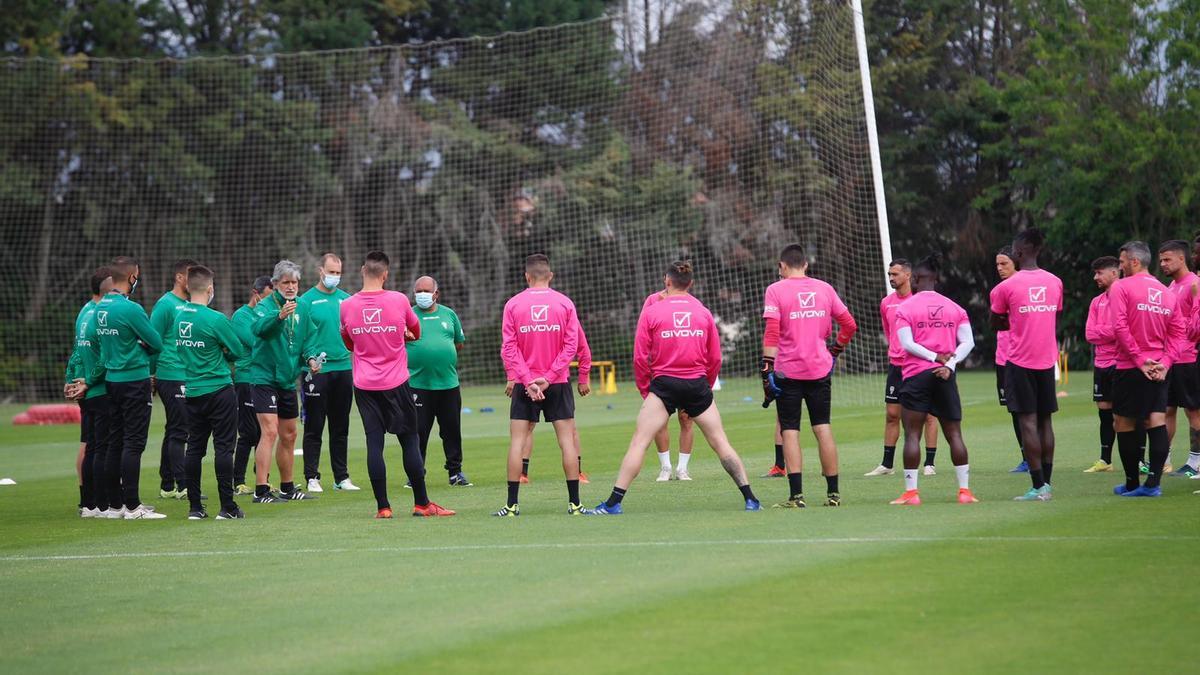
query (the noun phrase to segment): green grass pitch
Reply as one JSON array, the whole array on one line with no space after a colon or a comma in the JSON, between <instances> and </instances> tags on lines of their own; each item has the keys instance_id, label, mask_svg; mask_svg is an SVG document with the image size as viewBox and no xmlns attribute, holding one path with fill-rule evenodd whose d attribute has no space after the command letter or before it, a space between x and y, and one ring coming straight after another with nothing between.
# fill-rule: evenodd
<instances>
[{"instance_id":1,"label":"green grass pitch","mask_svg":"<svg viewBox=\"0 0 1200 675\"><path fill-rule=\"evenodd\" d=\"M397 452L389 445L391 495L398 519L376 522L371 492L325 493L315 502L259 506L244 500L245 522L187 522L184 503L156 499L161 413L159 404L144 465L142 496L171 517L154 523L78 519L75 510L76 428L12 428L15 406L0 407L0 474L20 482L0 492L0 672L176 673L199 672L725 673L748 672L1184 672L1195 667L1196 565L1200 555L1200 482L1168 477L1158 501L1112 497L1118 474L1082 475L1096 456L1097 434L1088 373L1075 374L1055 422L1058 439L1054 502L1014 503L1029 479L1006 472L1018 460L1008 417L995 403L990 372L961 378L976 505L958 505L947 448L942 442L937 477L921 479L923 507L889 507L902 488L901 477L862 478L879 460L882 408L835 404L834 428L840 444L843 508L819 507L824 488L808 431L802 432L810 509L750 513L702 439L692 463L693 482L657 484L654 451L625 501L625 516L569 519L557 448L548 428L539 429L530 485L522 491L522 517L500 520L487 515L503 503L507 401L496 387L465 392L466 469L476 486L454 490L444 485L439 446L431 447L431 497L460 514L452 519L405 518L409 498ZM620 395L579 400L578 413L589 485L582 487L586 506L605 498L630 435L638 398L626 383ZM786 481L757 479L772 459L772 414L741 398L752 389L742 382L717 395L727 429L766 505L786 498ZM367 487L364 446L355 411L351 437L351 475ZM205 466L206 493L215 492L210 461Z\"/></svg>"}]
</instances>

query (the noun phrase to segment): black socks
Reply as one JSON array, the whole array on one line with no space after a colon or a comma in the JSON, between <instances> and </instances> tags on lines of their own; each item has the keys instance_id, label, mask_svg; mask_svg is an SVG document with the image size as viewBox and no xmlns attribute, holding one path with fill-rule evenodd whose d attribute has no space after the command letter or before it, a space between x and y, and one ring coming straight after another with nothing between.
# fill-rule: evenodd
<instances>
[{"instance_id":1,"label":"black socks","mask_svg":"<svg viewBox=\"0 0 1200 675\"><path fill-rule=\"evenodd\" d=\"M802 473L799 472L795 473L788 473L787 477L789 484L789 498L796 498L802 495L803 491L802 484Z\"/></svg>"},{"instance_id":2,"label":"black socks","mask_svg":"<svg viewBox=\"0 0 1200 675\"><path fill-rule=\"evenodd\" d=\"M894 461L896 450L896 445L889 446L885 445L883 448L883 458L881 464L883 466L890 469L894 467Z\"/></svg>"},{"instance_id":3,"label":"black socks","mask_svg":"<svg viewBox=\"0 0 1200 675\"><path fill-rule=\"evenodd\" d=\"M519 487L519 481L507 481L508 497L507 505L511 506L518 503Z\"/></svg>"},{"instance_id":4,"label":"black socks","mask_svg":"<svg viewBox=\"0 0 1200 675\"><path fill-rule=\"evenodd\" d=\"M775 444L775 459L774 466L782 469L785 468L785 461L783 457L783 448L782 444Z\"/></svg>"},{"instance_id":5,"label":"black socks","mask_svg":"<svg viewBox=\"0 0 1200 675\"><path fill-rule=\"evenodd\" d=\"M753 500L757 501L755 496L748 484L738 486L741 493L746 500Z\"/></svg>"},{"instance_id":6,"label":"black socks","mask_svg":"<svg viewBox=\"0 0 1200 675\"><path fill-rule=\"evenodd\" d=\"M530 460L528 459L522 459L522 468L521 475L527 477L528 473Z\"/></svg>"},{"instance_id":7,"label":"black socks","mask_svg":"<svg viewBox=\"0 0 1200 675\"><path fill-rule=\"evenodd\" d=\"M1141 432L1136 430L1115 433L1120 458L1125 476L1125 490L1135 490L1140 484L1139 469L1138 465L1140 456L1138 441Z\"/></svg>"},{"instance_id":8,"label":"black socks","mask_svg":"<svg viewBox=\"0 0 1200 675\"><path fill-rule=\"evenodd\" d=\"M577 478L576 480L566 480L569 497L569 502L572 504L580 504L579 488L580 482Z\"/></svg>"},{"instance_id":9,"label":"black socks","mask_svg":"<svg viewBox=\"0 0 1200 675\"><path fill-rule=\"evenodd\" d=\"M935 447L926 447L925 452L925 459L924 466L933 466L935 463L935 459L937 448Z\"/></svg>"},{"instance_id":10,"label":"black socks","mask_svg":"<svg viewBox=\"0 0 1200 675\"><path fill-rule=\"evenodd\" d=\"M1100 423L1100 459L1105 462L1111 464L1112 462L1112 450L1115 440L1116 433L1114 429L1114 419L1112 409L1100 409L1098 412Z\"/></svg>"},{"instance_id":11,"label":"black socks","mask_svg":"<svg viewBox=\"0 0 1200 675\"><path fill-rule=\"evenodd\" d=\"M824 476L827 484L827 492L832 494L839 492L839 478L837 474L829 476Z\"/></svg>"},{"instance_id":12,"label":"black socks","mask_svg":"<svg viewBox=\"0 0 1200 675\"><path fill-rule=\"evenodd\" d=\"M1167 430L1165 425L1150 429L1146 432L1149 445L1150 471L1145 483L1145 487L1152 488L1159 487L1165 463L1169 455L1169 443Z\"/></svg>"},{"instance_id":13,"label":"black socks","mask_svg":"<svg viewBox=\"0 0 1200 675\"><path fill-rule=\"evenodd\" d=\"M626 493L626 490L615 486L614 487L610 496L605 502L606 506L611 507L615 506L621 502Z\"/></svg>"}]
</instances>

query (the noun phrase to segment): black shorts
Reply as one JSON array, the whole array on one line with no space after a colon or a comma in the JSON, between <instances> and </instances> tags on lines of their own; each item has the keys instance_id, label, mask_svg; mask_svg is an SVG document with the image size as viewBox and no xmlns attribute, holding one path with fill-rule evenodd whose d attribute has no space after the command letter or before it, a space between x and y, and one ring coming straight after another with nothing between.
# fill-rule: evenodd
<instances>
[{"instance_id":1,"label":"black shorts","mask_svg":"<svg viewBox=\"0 0 1200 675\"><path fill-rule=\"evenodd\" d=\"M1138 368L1131 369L1116 369L1113 378L1113 413L1118 416L1139 420L1146 419L1152 412L1166 413L1168 399L1168 386L1166 382L1154 382L1146 378Z\"/></svg>"},{"instance_id":2,"label":"black shorts","mask_svg":"<svg viewBox=\"0 0 1200 675\"><path fill-rule=\"evenodd\" d=\"M355 401L363 421L364 430L382 429L386 433L400 436L408 434L418 435L418 417L412 390L407 381L397 387L386 390L367 390L354 387Z\"/></svg>"},{"instance_id":3,"label":"black shorts","mask_svg":"<svg viewBox=\"0 0 1200 675\"><path fill-rule=\"evenodd\" d=\"M996 388L998 397L999 405L1003 406L1007 406L1006 389L1006 365L995 364L996 384Z\"/></svg>"},{"instance_id":4,"label":"black shorts","mask_svg":"<svg viewBox=\"0 0 1200 675\"><path fill-rule=\"evenodd\" d=\"M900 390L900 404L905 409L930 414L943 421L962 421L962 408L956 381L956 373L952 371L949 380L942 380L934 375L934 368L904 380Z\"/></svg>"},{"instance_id":5,"label":"black shorts","mask_svg":"<svg viewBox=\"0 0 1200 675\"><path fill-rule=\"evenodd\" d=\"M776 399L777 416L782 430L799 430L802 410L802 405L807 407L811 426L829 424L831 413L831 374L819 380L796 380L787 378L776 373L775 378L776 386L781 390Z\"/></svg>"},{"instance_id":6,"label":"black shorts","mask_svg":"<svg viewBox=\"0 0 1200 675\"><path fill-rule=\"evenodd\" d=\"M299 417L299 411L297 395L295 389L283 389L270 385L262 385L254 384L252 394L252 400L256 414L270 414L277 415L279 419L294 419Z\"/></svg>"},{"instance_id":7,"label":"black shorts","mask_svg":"<svg viewBox=\"0 0 1200 675\"><path fill-rule=\"evenodd\" d=\"M695 417L705 412L713 403L713 396L711 388L706 378L687 379L665 376L660 376L653 379L648 390L662 401L669 414L673 414L680 409L690 417Z\"/></svg>"},{"instance_id":8,"label":"black shorts","mask_svg":"<svg viewBox=\"0 0 1200 675\"><path fill-rule=\"evenodd\" d=\"M898 404L900 401L900 389L903 381L902 370L900 366L893 365L889 365L885 387L885 394L884 399L886 404Z\"/></svg>"},{"instance_id":9,"label":"black shorts","mask_svg":"<svg viewBox=\"0 0 1200 675\"><path fill-rule=\"evenodd\" d=\"M510 407L510 419L534 422L539 422L539 414L543 415L546 422L575 419L575 407L572 390L569 383L550 384L544 392L545 398L540 401L532 401L528 396L523 385L519 383L514 386Z\"/></svg>"},{"instance_id":10,"label":"black shorts","mask_svg":"<svg viewBox=\"0 0 1200 675\"><path fill-rule=\"evenodd\" d=\"M1168 406L1193 410L1200 409L1200 366L1195 362L1190 363L1178 363L1173 365L1168 372L1167 378L1168 396L1167 402Z\"/></svg>"},{"instance_id":11,"label":"black shorts","mask_svg":"<svg viewBox=\"0 0 1200 675\"><path fill-rule=\"evenodd\" d=\"M1006 364L1005 377L1005 393L1007 401L1007 408L1011 413L1044 415L1057 412L1058 408L1054 371L1054 367L1039 370L1024 368L1010 362Z\"/></svg>"},{"instance_id":12,"label":"black shorts","mask_svg":"<svg viewBox=\"0 0 1200 675\"><path fill-rule=\"evenodd\" d=\"M1106 367L1097 367L1093 369L1093 400L1096 402L1111 402L1113 399L1113 382L1116 370L1115 366L1110 366Z\"/></svg>"}]
</instances>

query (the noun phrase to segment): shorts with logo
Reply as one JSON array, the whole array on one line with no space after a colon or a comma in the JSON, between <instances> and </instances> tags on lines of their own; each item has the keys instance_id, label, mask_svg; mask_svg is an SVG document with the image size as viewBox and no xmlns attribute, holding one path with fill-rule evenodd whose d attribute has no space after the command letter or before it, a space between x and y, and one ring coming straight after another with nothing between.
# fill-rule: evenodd
<instances>
[{"instance_id":1,"label":"shorts with logo","mask_svg":"<svg viewBox=\"0 0 1200 675\"><path fill-rule=\"evenodd\" d=\"M1037 414L1042 415L1054 413L1058 411L1054 368L1042 369L1027 369L1009 361L1005 368L1005 392L1008 412L1020 414Z\"/></svg>"},{"instance_id":2,"label":"shorts with logo","mask_svg":"<svg viewBox=\"0 0 1200 675\"><path fill-rule=\"evenodd\" d=\"M1116 369L1113 378L1113 413L1118 416L1141 420L1156 412L1165 413L1168 405L1168 386L1166 382L1154 382L1146 378L1139 368L1131 369Z\"/></svg>"},{"instance_id":3,"label":"shorts with logo","mask_svg":"<svg viewBox=\"0 0 1200 675\"><path fill-rule=\"evenodd\" d=\"M831 374L817 380L800 380L787 378L775 372L775 384L781 391L776 397L777 416L782 430L799 430L803 406L807 407L811 426L831 423Z\"/></svg>"},{"instance_id":4,"label":"shorts with logo","mask_svg":"<svg viewBox=\"0 0 1200 675\"><path fill-rule=\"evenodd\" d=\"M1093 372L1093 400L1096 402L1111 402L1113 399L1113 383L1116 370L1115 366L1110 366L1106 367L1094 367Z\"/></svg>"},{"instance_id":5,"label":"shorts with logo","mask_svg":"<svg viewBox=\"0 0 1200 675\"><path fill-rule=\"evenodd\" d=\"M902 368L896 365L889 365L885 387L885 394L884 399L886 404L898 404L900 400L900 389L903 381Z\"/></svg>"},{"instance_id":6,"label":"shorts with logo","mask_svg":"<svg viewBox=\"0 0 1200 675\"><path fill-rule=\"evenodd\" d=\"M355 401L363 421L364 432L373 432L380 429L384 432L399 436L411 434L415 437L418 433L418 419L412 390L407 381L396 387L386 390L369 390L354 388Z\"/></svg>"},{"instance_id":7,"label":"shorts with logo","mask_svg":"<svg viewBox=\"0 0 1200 675\"><path fill-rule=\"evenodd\" d=\"M903 409L931 414L943 421L962 421L962 408L956 381L956 373L952 371L949 380L943 380L934 375L935 369L930 369L904 380L900 390L900 403Z\"/></svg>"},{"instance_id":8,"label":"shorts with logo","mask_svg":"<svg viewBox=\"0 0 1200 675\"><path fill-rule=\"evenodd\" d=\"M1003 406L1007 406L1005 377L1006 379L1006 365L995 364L996 384L996 388L998 397L999 405Z\"/></svg>"},{"instance_id":9,"label":"shorts with logo","mask_svg":"<svg viewBox=\"0 0 1200 675\"><path fill-rule=\"evenodd\" d=\"M711 388L706 378L685 379L667 376L657 376L652 380L648 390L662 401L669 414L674 414L678 409L691 417L695 417L705 412L713 403L713 396Z\"/></svg>"},{"instance_id":10,"label":"shorts with logo","mask_svg":"<svg viewBox=\"0 0 1200 675\"><path fill-rule=\"evenodd\" d=\"M540 417L544 417L546 422L574 419L575 413L575 407L572 390L569 383L550 384L544 392L545 399L538 401L534 401L529 398L524 386L518 384L514 386L510 407L510 419L538 422Z\"/></svg>"},{"instance_id":11,"label":"shorts with logo","mask_svg":"<svg viewBox=\"0 0 1200 675\"><path fill-rule=\"evenodd\" d=\"M1195 362L1190 363L1175 363L1170 369L1167 376L1168 396L1168 406L1183 408L1187 410L1200 409L1200 366Z\"/></svg>"},{"instance_id":12,"label":"shorts with logo","mask_svg":"<svg viewBox=\"0 0 1200 675\"><path fill-rule=\"evenodd\" d=\"M263 385L253 384L252 399L256 414L272 414L277 415L279 419L295 419L299 417L299 409L297 395L295 389L283 389L270 385Z\"/></svg>"}]
</instances>

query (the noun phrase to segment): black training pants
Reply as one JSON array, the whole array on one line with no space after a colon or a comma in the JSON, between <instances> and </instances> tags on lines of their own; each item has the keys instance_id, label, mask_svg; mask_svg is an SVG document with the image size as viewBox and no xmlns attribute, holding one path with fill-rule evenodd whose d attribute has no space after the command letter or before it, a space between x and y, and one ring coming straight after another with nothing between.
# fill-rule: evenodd
<instances>
[{"instance_id":1,"label":"black training pants","mask_svg":"<svg viewBox=\"0 0 1200 675\"><path fill-rule=\"evenodd\" d=\"M166 423L161 448L159 472L161 490L169 490L186 486L186 472L184 463L185 451L188 438L187 408L185 394L185 381L160 380L155 383L156 392L163 405L166 415Z\"/></svg>"},{"instance_id":2,"label":"black training pants","mask_svg":"<svg viewBox=\"0 0 1200 675\"><path fill-rule=\"evenodd\" d=\"M83 470L85 483L91 487L91 498L94 508L105 510L112 506L119 509L121 505L121 497L120 493L109 494L106 468L112 412L108 394L85 398L81 403L87 410L89 419L88 434L86 440L87 445Z\"/></svg>"},{"instance_id":3,"label":"black training pants","mask_svg":"<svg viewBox=\"0 0 1200 675\"><path fill-rule=\"evenodd\" d=\"M329 428L329 456L335 482L340 482L348 478L347 451L350 412L353 399L352 370L321 372L311 376L311 380L306 376L302 382L305 415L303 440L305 480L317 479L321 477L319 466L323 441L322 437L327 419Z\"/></svg>"},{"instance_id":4,"label":"black training pants","mask_svg":"<svg viewBox=\"0 0 1200 675\"><path fill-rule=\"evenodd\" d=\"M230 385L210 394L187 398L189 429L186 457L188 498L192 510L199 510L201 506L201 493L200 484L202 460L206 454L209 436L212 435L215 452L215 470L219 497L222 509L227 510L233 507L233 465L237 434L239 405L235 389Z\"/></svg>"},{"instance_id":5,"label":"black training pants","mask_svg":"<svg viewBox=\"0 0 1200 675\"><path fill-rule=\"evenodd\" d=\"M142 455L145 451L153 404L149 379L130 382L108 382L106 386L112 409L106 463L106 475L111 502L117 501L110 495L121 494L120 499L126 508L134 509L141 505L139 494L139 484Z\"/></svg>"},{"instance_id":6,"label":"black training pants","mask_svg":"<svg viewBox=\"0 0 1200 675\"><path fill-rule=\"evenodd\" d=\"M237 437L233 469L235 485L246 484L246 473L249 459L260 440L261 434L259 425L252 398L253 385L246 383L236 383L235 387L238 403L238 414Z\"/></svg>"},{"instance_id":7,"label":"black training pants","mask_svg":"<svg viewBox=\"0 0 1200 675\"><path fill-rule=\"evenodd\" d=\"M411 389L416 397L416 404L421 455L424 461L427 457L427 448L434 421L438 424L446 461L444 467L451 477L461 471L463 462L461 427L461 388L455 388L443 390Z\"/></svg>"}]
</instances>

